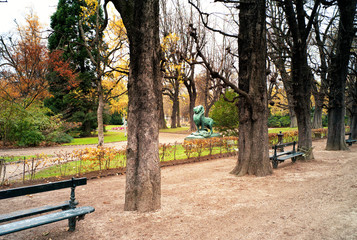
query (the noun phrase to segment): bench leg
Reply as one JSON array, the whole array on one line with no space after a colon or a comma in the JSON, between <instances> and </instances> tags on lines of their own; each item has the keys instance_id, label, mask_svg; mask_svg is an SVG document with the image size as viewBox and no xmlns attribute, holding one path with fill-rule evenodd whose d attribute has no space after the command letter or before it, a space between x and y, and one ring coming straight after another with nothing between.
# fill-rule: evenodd
<instances>
[{"instance_id":1,"label":"bench leg","mask_svg":"<svg viewBox=\"0 0 357 240\"><path fill-rule=\"evenodd\" d=\"M277 169L278 165L278 161L274 159L272 161L273 168L276 169Z\"/></svg>"},{"instance_id":2,"label":"bench leg","mask_svg":"<svg viewBox=\"0 0 357 240\"><path fill-rule=\"evenodd\" d=\"M296 157L293 157L292 160L293 163L297 162L296 161Z\"/></svg>"},{"instance_id":3,"label":"bench leg","mask_svg":"<svg viewBox=\"0 0 357 240\"><path fill-rule=\"evenodd\" d=\"M76 223L76 217L72 218L69 218L68 220L69 228L70 233L71 232L75 231Z\"/></svg>"}]
</instances>

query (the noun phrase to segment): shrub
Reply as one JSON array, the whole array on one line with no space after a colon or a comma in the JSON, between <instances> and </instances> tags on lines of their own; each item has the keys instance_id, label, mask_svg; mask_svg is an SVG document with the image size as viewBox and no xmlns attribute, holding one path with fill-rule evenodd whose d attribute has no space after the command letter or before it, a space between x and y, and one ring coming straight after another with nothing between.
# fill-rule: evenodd
<instances>
[{"instance_id":1,"label":"shrub","mask_svg":"<svg viewBox=\"0 0 357 240\"><path fill-rule=\"evenodd\" d=\"M230 90L225 93L225 95L220 97L220 98L214 105L210 113L210 117L214 120L214 127L222 134L226 136L237 136L238 134L239 117L238 116L238 109L234 102L226 101L224 97L229 100L234 100L238 95L231 90Z\"/></svg>"},{"instance_id":2,"label":"shrub","mask_svg":"<svg viewBox=\"0 0 357 240\"><path fill-rule=\"evenodd\" d=\"M66 133L64 132L56 131L51 133L46 137L46 141L50 142L59 143L70 143L73 139L73 137Z\"/></svg>"},{"instance_id":3,"label":"shrub","mask_svg":"<svg viewBox=\"0 0 357 240\"><path fill-rule=\"evenodd\" d=\"M38 146L41 142L45 140L45 138L41 132L37 130L29 130L31 131L24 132L17 144L17 145L22 146Z\"/></svg>"}]
</instances>

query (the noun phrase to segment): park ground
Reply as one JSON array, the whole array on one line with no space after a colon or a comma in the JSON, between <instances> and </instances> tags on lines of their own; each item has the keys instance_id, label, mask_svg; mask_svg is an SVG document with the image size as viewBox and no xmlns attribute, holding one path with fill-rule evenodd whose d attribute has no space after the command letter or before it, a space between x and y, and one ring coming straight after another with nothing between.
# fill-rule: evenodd
<instances>
[{"instance_id":1,"label":"park ground","mask_svg":"<svg viewBox=\"0 0 357 240\"><path fill-rule=\"evenodd\" d=\"M89 180L87 185L76 188L76 195L80 206L90 205L96 209L94 213L87 215L84 220L78 223L76 231L72 233L66 231L67 227L66 221L51 224L5 236L3 239L38 239L42 240L83 239L215 239L309 239L314 240L357 239L357 144L353 145L349 151L325 151L326 140L313 141L315 160L299 161L293 164L289 160L280 165L271 176L263 177L245 176L239 178L228 173L236 164L236 157L227 158L162 168L162 208L154 213L123 212L125 184L125 176L121 175ZM60 190L55 192L44 193L2 201L0 207L1 212L36 206L68 199L69 190Z\"/></svg>"}]
</instances>

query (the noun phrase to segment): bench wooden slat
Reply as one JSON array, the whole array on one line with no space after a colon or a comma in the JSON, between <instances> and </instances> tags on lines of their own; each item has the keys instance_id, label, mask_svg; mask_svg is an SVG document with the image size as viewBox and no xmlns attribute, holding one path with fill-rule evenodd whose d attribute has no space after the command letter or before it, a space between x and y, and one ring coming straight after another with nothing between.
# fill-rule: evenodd
<instances>
[{"instance_id":1,"label":"bench wooden slat","mask_svg":"<svg viewBox=\"0 0 357 240\"><path fill-rule=\"evenodd\" d=\"M279 161L285 161L287 159L299 156L301 156L304 154L300 152L296 152L288 155L281 156L276 159Z\"/></svg>"},{"instance_id":2,"label":"bench wooden slat","mask_svg":"<svg viewBox=\"0 0 357 240\"><path fill-rule=\"evenodd\" d=\"M0 215L0 223L17 219L21 218L35 215L57 210L64 209L68 209L70 205L70 201L66 201L57 205L49 205L36 208L28 209Z\"/></svg>"},{"instance_id":3,"label":"bench wooden slat","mask_svg":"<svg viewBox=\"0 0 357 240\"><path fill-rule=\"evenodd\" d=\"M90 206L84 206L86 207L81 207L77 208L49 214L33 218L23 220L3 225L0 226L0 236L31 228L63 220L68 219L75 217L84 215L89 213L94 212L94 208Z\"/></svg>"},{"instance_id":4,"label":"bench wooden slat","mask_svg":"<svg viewBox=\"0 0 357 240\"><path fill-rule=\"evenodd\" d=\"M291 151L285 151L283 152L278 152L276 153L276 157L287 154L294 153ZM274 155L272 155L270 156L269 157L271 161L274 157Z\"/></svg>"},{"instance_id":5,"label":"bench wooden slat","mask_svg":"<svg viewBox=\"0 0 357 240\"><path fill-rule=\"evenodd\" d=\"M30 186L8 189L0 191L0 199L3 199L15 197L31 194L38 193L66 188L71 187L82 185L86 185L88 179L84 178L79 178L77 179L73 179L50 183Z\"/></svg>"}]
</instances>

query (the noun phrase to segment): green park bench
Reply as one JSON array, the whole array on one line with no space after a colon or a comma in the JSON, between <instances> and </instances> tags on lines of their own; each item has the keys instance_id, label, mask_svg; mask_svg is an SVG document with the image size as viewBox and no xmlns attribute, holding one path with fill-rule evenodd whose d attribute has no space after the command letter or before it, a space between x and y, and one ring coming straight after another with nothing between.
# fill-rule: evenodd
<instances>
[{"instance_id":1,"label":"green park bench","mask_svg":"<svg viewBox=\"0 0 357 240\"><path fill-rule=\"evenodd\" d=\"M284 162L286 160L291 158L293 163L294 162L296 161L296 157L301 156L305 155L304 154L303 152L299 152L295 150L296 148L296 143L295 141L293 142L278 144L273 146L274 153L271 157L270 155L270 159L272 162L273 167L275 170L278 166L279 161L280 162ZM284 148L291 146L292 146L292 150L288 151L284 151ZM278 151L281 150L281 152Z\"/></svg>"},{"instance_id":2,"label":"green park bench","mask_svg":"<svg viewBox=\"0 0 357 240\"><path fill-rule=\"evenodd\" d=\"M356 143L357 141L357 139L352 139L352 137L351 133L347 133L345 134L349 136L347 140L346 138L346 145L347 143L350 147L353 143Z\"/></svg>"},{"instance_id":3,"label":"green park bench","mask_svg":"<svg viewBox=\"0 0 357 240\"><path fill-rule=\"evenodd\" d=\"M0 191L0 200L32 194L56 190L67 188L71 188L70 200L54 205L48 205L30 209L22 210L0 215L0 236L47 224L68 219L69 231L74 231L76 226L76 220L80 220L84 218L85 214L92 213L95 209L91 206L77 207L78 203L75 199L75 187L78 186L87 184L87 178L72 178L71 180L67 180L30 186L8 189ZM48 214L29 218L28 217L41 214L51 212L53 212ZM61 210L63 211L56 211Z\"/></svg>"}]
</instances>

